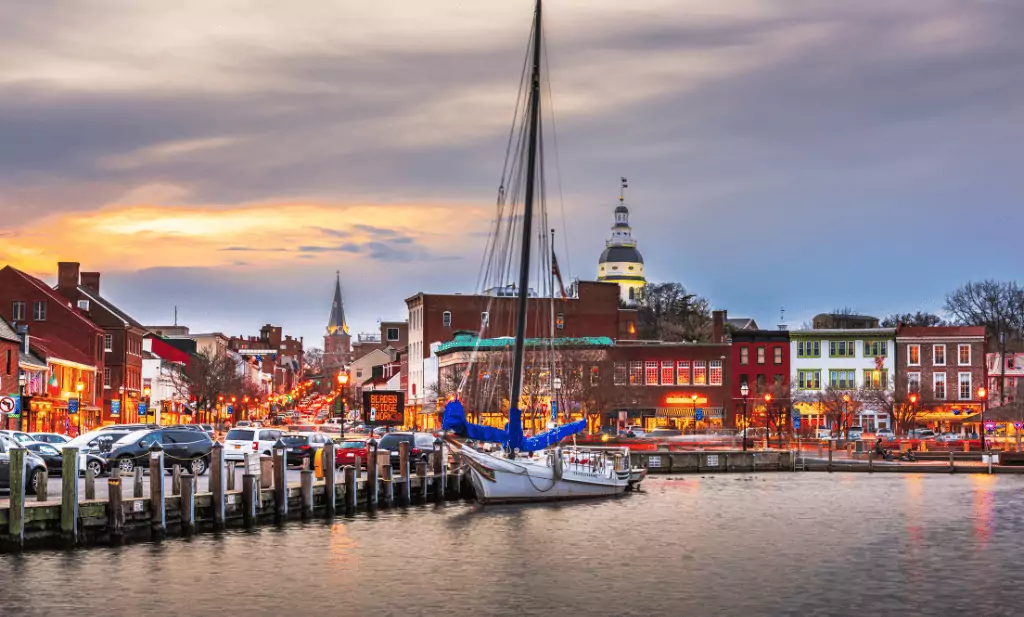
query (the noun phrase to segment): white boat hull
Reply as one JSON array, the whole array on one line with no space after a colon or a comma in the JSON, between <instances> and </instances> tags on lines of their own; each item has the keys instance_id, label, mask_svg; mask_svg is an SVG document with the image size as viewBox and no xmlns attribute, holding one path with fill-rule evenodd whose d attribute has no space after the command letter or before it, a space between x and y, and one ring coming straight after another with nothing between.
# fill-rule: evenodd
<instances>
[{"instance_id":1,"label":"white boat hull","mask_svg":"<svg viewBox=\"0 0 1024 617\"><path fill-rule=\"evenodd\" d=\"M551 464L551 458L529 459L524 458L510 459L479 452L465 446L462 450L474 487L477 500L484 504L533 502L607 497L625 493L631 487L631 471L616 471L611 465L593 466L587 464L563 463L560 476Z\"/></svg>"}]
</instances>

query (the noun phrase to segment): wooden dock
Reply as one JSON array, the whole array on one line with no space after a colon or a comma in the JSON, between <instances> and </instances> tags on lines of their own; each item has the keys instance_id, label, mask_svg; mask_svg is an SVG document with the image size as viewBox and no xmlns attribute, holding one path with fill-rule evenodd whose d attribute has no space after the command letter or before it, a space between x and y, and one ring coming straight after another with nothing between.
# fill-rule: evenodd
<instances>
[{"instance_id":1,"label":"wooden dock","mask_svg":"<svg viewBox=\"0 0 1024 617\"><path fill-rule=\"evenodd\" d=\"M389 451L370 452L365 474L357 472L363 463L341 468L325 465L322 478L316 478L314 470L302 469L300 483L286 483L286 448L279 441L269 462L249 455L240 486L235 486L235 473L227 473L222 444L216 443L211 458L209 492L198 493L194 476L176 469L172 472L176 480L171 495L164 495L164 481L150 481L148 495L125 495L118 472L103 480L109 485L107 499L89 499L91 477L86 479L84 495L79 495L78 449L66 447L63 452L62 491L58 500L51 500L44 487L40 496L25 495L24 449L11 450L11 490L9 506L0 510L0 552L11 552L29 548L67 548L79 546L110 545L241 527L252 527L268 523L282 524L291 519L331 518L337 515L353 515L356 511L459 499L473 490L462 473L458 454L449 457L445 446L427 461L411 462L407 443L401 444L399 469L391 469ZM150 478L163 478L165 471L162 448L157 443L149 452ZM323 455L324 460L334 462L334 444L326 444ZM268 466L271 472L269 478L261 471Z\"/></svg>"}]
</instances>

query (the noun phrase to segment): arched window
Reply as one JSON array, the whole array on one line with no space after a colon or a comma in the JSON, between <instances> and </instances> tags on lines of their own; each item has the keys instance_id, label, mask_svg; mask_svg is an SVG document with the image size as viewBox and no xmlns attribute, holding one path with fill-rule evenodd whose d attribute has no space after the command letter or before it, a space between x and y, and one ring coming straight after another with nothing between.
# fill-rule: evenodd
<instances>
[{"instance_id":1,"label":"arched window","mask_svg":"<svg viewBox=\"0 0 1024 617\"><path fill-rule=\"evenodd\" d=\"M635 290L634 288L630 288L629 291L629 299L631 300L635 300Z\"/></svg>"}]
</instances>

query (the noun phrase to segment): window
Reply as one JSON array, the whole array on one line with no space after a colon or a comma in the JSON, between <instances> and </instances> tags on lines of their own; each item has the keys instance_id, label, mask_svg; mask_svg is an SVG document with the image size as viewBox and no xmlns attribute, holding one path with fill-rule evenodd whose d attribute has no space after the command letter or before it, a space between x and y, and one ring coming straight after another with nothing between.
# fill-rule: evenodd
<instances>
[{"instance_id":1,"label":"window","mask_svg":"<svg viewBox=\"0 0 1024 617\"><path fill-rule=\"evenodd\" d=\"M744 374L739 376L740 387L747 386L749 389L749 384L748 375Z\"/></svg>"},{"instance_id":2,"label":"window","mask_svg":"<svg viewBox=\"0 0 1024 617\"><path fill-rule=\"evenodd\" d=\"M617 386L624 386L628 384L627 371L627 366L625 362L615 362L613 365L613 384Z\"/></svg>"},{"instance_id":3,"label":"window","mask_svg":"<svg viewBox=\"0 0 1024 617\"><path fill-rule=\"evenodd\" d=\"M856 346L855 341L830 341L829 345L830 357L855 357Z\"/></svg>"},{"instance_id":4,"label":"window","mask_svg":"<svg viewBox=\"0 0 1024 617\"><path fill-rule=\"evenodd\" d=\"M451 327L452 321L452 313L449 311L443 311L442 317L443 327L447 328Z\"/></svg>"},{"instance_id":5,"label":"window","mask_svg":"<svg viewBox=\"0 0 1024 617\"><path fill-rule=\"evenodd\" d=\"M689 361L677 361L677 385L690 385L690 365Z\"/></svg>"},{"instance_id":6,"label":"window","mask_svg":"<svg viewBox=\"0 0 1024 617\"><path fill-rule=\"evenodd\" d=\"M969 344L959 344L958 347L958 362L959 366L971 366L971 348Z\"/></svg>"},{"instance_id":7,"label":"window","mask_svg":"<svg viewBox=\"0 0 1024 617\"><path fill-rule=\"evenodd\" d=\"M919 372L911 372L907 374L908 378L908 394L920 393L921 373Z\"/></svg>"},{"instance_id":8,"label":"window","mask_svg":"<svg viewBox=\"0 0 1024 617\"><path fill-rule=\"evenodd\" d=\"M661 385L673 385L675 382L675 369L673 361L661 361Z\"/></svg>"},{"instance_id":9,"label":"window","mask_svg":"<svg viewBox=\"0 0 1024 617\"><path fill-rule=\"evenodd\" d=\"M777 374L773 375L773 382L776 387L781 388L783 385L783 376L780 374Z\"/></svg>"},{"instance_id":10,"label":"window","mask_svg":"<svg viewBox=\"0 0 1024 617\"><path fill-rule=\"evenodd\" d=\"M935 399L940 400L946 400L946 373L933 373L933 394Z\"/></svg>"},{"instance_id":11,"label":"window","mask_svg":"<svg viewBox=\"0 0 1024 617\"><path fill-rule=\"evenodd\" d=\"M35 301L33 304L33 319L36 321L46 321L47 306L46 301Z\"/></svg>"},{"instance_id":12,"label":"window","mask_svg":"<svg viewBox=\"0 0 1024 617\"><path fill-rule=\"evenodd\" d=\"M970 372L963 372L958 374L959 380L959 400L970 400L972 397L972 377Z\"/></svg>"},{"instance_id":13,"label":"window","mask_svg":"<svg viewBox=\"0 0 1024 617\"><path fill-rule=\"evenodd\" d=\"M829 374L830 378L830 386L837 389L846 390L855 388L855 370L830 370Z\"/></svg>"},{"instance_id":14,"label":"window","mask_svg":"<svg viewBox=\"0 0 1024 617\"><path fill-rule=\"evenodd\" d=\"M645 367L645 385L658 385L659 383L658 361L647 361Z\"/></svg>"},{"instance_id":15,"label":"window","mask_svg":"<svg viewBox=\"0 0 1024 617\"><path fill-rule=\"evenodd\" d=\"M600 367L597 365L592 365L590 371L590 386L600 386ZM625 367L626 366L622 365L622 370L623 384L625 381ZM618 365L622 363L616 363L616 371L618 371ZM616 384L619 385L624 385L622 384Z\"/></svg>"},{"instance_id":16,"label":"window","mask_svg":"<svg viewBox=\"0 0 1024 617\"><path fill-rule=\"evenodd\" d=\"M399 328L388 328L386 332L386 336L388 341L399 341ZM486 311L483 315L483 325L486 325L486 318L487 314Z\"/></svg>"},{"instance_id":17,"label":"window","mask_svg":"<svg viewBox=\"0 0 1024 617\"><path fill-rule=\"evenodd\" d=\"M757 374L756 377L756 388L755 392L760 393L766 391L766 376L763 374Z\"/></svg>"},{"instance_id":18,"label":"window","mask_svg":"<svg viewBox=\"0 0 1024 617\"><path fill-rule=\"evenodd\" d=\"M103 339L103 343L104 351L109 352L113 351L112 338L112 334L104 334Z\"/></svg>"},{"instance_id":19,"label":"window","mask_svg":"<svg viewBox=\"0 0 1024 617\"><path fill-rule=\"evenodd\" d=\"M7 348L6 353L6 372L7 376L12 374L12 350Z\"/></svg>"},{"instance_id":20,"label":"window","mask_svg":"<svg viewBox=\"0 0 1024 617\"><path fill-rule=\"evenodd\" d=\"M643 385L643 363L639 361L634 361L629 363L629 385Z\"/></svg>"},{"instance_id":21,"label":"window","mask_svg":"<svg viewBox=\"0 0 1024 617\"><path fill-rule=\"evenodd\" d=\"M721 386L723 382L723 364L721 360L710 361L709 380L710 385L715 386Z\"/></svg>"},{"instance_id":22,"label":"window","mask_svg":"<svg viewBox=\"0 0 1024 617\"><path fill-rule=\"evenodd\" d=\"M946 347L943 343L942 345L933 345L933 366L946 366Z\"/></svg>"},{"instance_id":23,"label":"window","mask_svg":"<svg viewBox=\"0 0 1024 617\"><path fill-rule=\"evenodd\" d=\"M813 357L820 357L820 341L798 341L797 346L797 356L802 358Z\"/></svg>"},{"instance_id":24,"label":"window","mask_svg":"<svg viewBox=\"0 0 1024 617\"><path fill-rule=\"evenodd\" d=\"M705 361L693 361L693 385L707 385L707 365Z\"/></svg>"},{"instance_id":25,"label":"window","mask_svg":"<svg viewBox=\"0 0 1024 617\"><path fill-rule=\"evenodd\" d=\"M781 346L777 346L773 348L773 360L775 365L781 365L783 362L783 350Z\"/></svg>"},{"instance_id":26,"label":"window","mask_svg":"<svg viewBox=\"0 0 1024 617\"><path fill-rule=\"evenodd\" d=\"M103 370L103 382L104 388L111 388L111 369L106 367Z\"/></svg>"},{"instance_id":27,"label":"window","mask_svg":"<svg viewBox=\"0 0 1024 617\"><path fill-rule=\"evenodd\" d=\"M765 364L766 359L765 347L757 347L757 364L761 365Z\"/></svg>"},{"instance_id":28,"label":"window","mask_svg":"<svg viewBox=\"0 0 1024 617\"><path fill-rule=\"evenodd\" d=\"M883 357L887 356L887 341L865 341L863 353L864 357Z\"/></svg>"},{"instance_id":29,"label":"window","mask_svg":"<svg viewBox=\"0 0 1024 617\"><path fill-rule=\"evenodd\" d=\"M920 366L920 345L908 345L908 365L913 366Z\"/></svg>"},{"instance_id":30,"label":"window","mask_svg":"<svg viewBox=\"0 0 1024 617\"><path fill-rule=\"evenodd\" d=\"M816 390L820 389L820 370L798 370L797 379L798 389L805 390Z\"/></svg>"},{"instance_id":31,"label":"window","mask_svg":"<svg viewBox=\"0 0 1024 617\"><path fill-rule=\"evenodd\" d=\"M564 329L564 325L565 321L563 312L556 315L556 329Z\"/></svg>"},{"instance_id":32,"label":"window","mask_svg":"<svg viewBox=\"0 0 1024 617\"><path fill-rule=\"evenodd\" d=\"M740 350L740 364L745 365L749 364L749 347L741 347Z\"/></svg>"},{"instance_id":33,"label":"window","mask_svg":"<svg viewBox=\"0 0 1024 617\"><path fill-rule=\"evenodd\" d=\"M868 389L881 390L887 389L887 370L867 369L864 372L864 387Z\"/></svg>"},{"instance_id":34,"label":"window","mask_svg":"<svg viewBox=\"0 0 1024 617\"><path fill-rule=\"evenodd\" d=\"M12 317L12 321L25 321L25 311L26 305L24 301L14 301L13 304Z\"/></svg>"}]
</instances>

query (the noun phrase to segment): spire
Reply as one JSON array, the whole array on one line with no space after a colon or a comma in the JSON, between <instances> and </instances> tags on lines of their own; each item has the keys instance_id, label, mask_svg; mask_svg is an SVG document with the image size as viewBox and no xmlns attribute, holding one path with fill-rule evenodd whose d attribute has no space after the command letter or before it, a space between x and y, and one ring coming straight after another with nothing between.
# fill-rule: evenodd
<instances>
[{"instance_id":1,"label":"spire","mask_svg":"<svg viewBox=\"0 0 1024 617\"><path fill-rule=\"evenodd\" d=\"M328 335L332 335L339 333L348 334L349 332L345 319L340 283L340 270L335 275L337 275L333 302L327 330Z\"/></svg>"}]
</instances>

